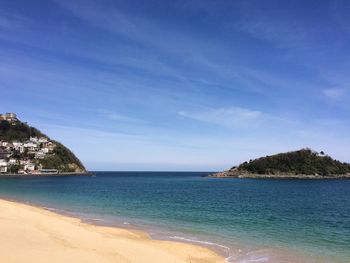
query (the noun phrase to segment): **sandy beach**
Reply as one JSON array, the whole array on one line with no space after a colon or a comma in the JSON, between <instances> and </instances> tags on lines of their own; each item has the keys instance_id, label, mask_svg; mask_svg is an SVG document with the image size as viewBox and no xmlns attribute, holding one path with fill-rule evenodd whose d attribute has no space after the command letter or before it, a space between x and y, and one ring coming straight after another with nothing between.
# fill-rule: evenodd
<instances>
[{"instance_id":1,"label":"sandy beach","mask_svg":"<svg viewBox=\"0 0 350 263\"><path fill-rule=\"evenodd\" d=\"M19 262L34 263L61 262L88 263L117 262L140 263L181 263L185 262L192 263L220 263L225 262L224 258L206 248L194 245L168 241L151 240L145 232L117 228L96 226L84 223L77 219L54 213L41 208L5 200L0 200L0 262Z\"/></svg>"}]
</instances>

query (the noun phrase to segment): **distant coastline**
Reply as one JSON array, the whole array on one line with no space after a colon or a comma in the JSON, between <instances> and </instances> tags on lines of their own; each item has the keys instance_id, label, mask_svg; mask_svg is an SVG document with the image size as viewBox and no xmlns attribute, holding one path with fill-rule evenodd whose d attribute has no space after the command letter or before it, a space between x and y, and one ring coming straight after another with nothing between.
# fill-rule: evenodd
<instances>
[{"instance_id":1,"label":"distant coastline","mask_svg":"<svg viewBox=\"0 0 350 263\"><path fill-rule=\"evenodd\" d=\"M87 172L65 172L53 173L27 174L0 174L0 178L12 178L19 177L23 178L34 177L53 177L58 176L56 177L63 176L94 176L94 173L86 171Z\"/></svg>"}]
</instances>

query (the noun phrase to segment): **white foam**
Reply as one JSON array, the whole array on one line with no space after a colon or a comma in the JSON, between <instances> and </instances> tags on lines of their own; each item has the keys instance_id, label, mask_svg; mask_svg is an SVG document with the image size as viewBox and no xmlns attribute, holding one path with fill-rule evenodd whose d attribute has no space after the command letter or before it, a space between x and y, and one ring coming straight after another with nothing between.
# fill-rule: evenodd
<instances>
[{"instance_id":1,"label":"white foam","mask_svg":"<svg viewBox=\"0 0 350 263\"><path fill-rule=\"evenodd\" d=\"M263 262L267 262L269 261L269 257L265 255L263 256L255 255L251 255L256 252L249 252L244 255L240 254L236 255L230 255L230 256L226 258L226 262L231 263L237 262L238 263L252 263ZM239 253L241 252L240 248L239 250L238 249Z\"/></svg>"},{"instance_id":2,"label":"white foam","mask_svg":"<svg viewBox=\"0 0 350 263\"><path fill-rule=\"evenodd\" d=\"M238 253L232 254L234 253L230 253L230 255L226 258L226 262L231 263L254 263L269 262L270 260L269 255L268 257L265 250L256 250L245 252L242 251L242 249L238 249Z\"/></svg>"},{"instance_id":3,"label":"white foam","mask_svg":"<svg viewBox=\"0 0 350 263\"><path fill-rule=\"evenodd\" d=\"M256 258L244 259L238 262L240 263L244 263L259 262L268 262L269 260L269 258L267 257L259 257L261 258Z\"/></svg>"},{"instance_id":4,"label":"white foam","mask_svg":"<svg viewBox=\"0 0 350 263\"><path fill-rule=\"evenodd\" d=\"M228 251L230 250L230 248L226 246L219 244L207 241L198 240L194 239L191 239L183 237L176 236L172 236L169 238L176 239L190 242L203 244L206 245L216 246L224 249Z\"/></svg>"},{"instance_id":5,"label":"white foam","mask_svg":"<svg viewBox=\"0 0 350 263\"><path fill-rule=\"evenodd\" d=\"M89 220L98 221L104 221L104 219L100 218L92 218Z\"/></svg>"},{"instance_id":6,"label":"white foam","mask_svg":"<svg viewBox=\"0 0 350 263\"><path fill-rule=\"evenodd\" d=\"M45 207L45 206L41 208L51 211L56 211L57 209L50 207Z\"/></svg>"},{"instance_id":7,"label":"white foam","mask_svg":"<svg viewBox=\"0 0 350 263\"><path fill-rule=\"evenodd\" d=\"M124 225L130 225L130 223L128 222L123 222Z\"/></svg>"}]
</instances>

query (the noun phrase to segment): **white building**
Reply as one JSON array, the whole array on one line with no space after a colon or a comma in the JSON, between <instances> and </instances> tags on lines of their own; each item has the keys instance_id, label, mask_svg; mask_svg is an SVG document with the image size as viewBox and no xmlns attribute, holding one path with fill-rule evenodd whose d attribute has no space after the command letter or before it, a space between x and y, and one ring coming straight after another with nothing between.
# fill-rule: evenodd
<instances>
[{"instance_id":1,"label":"white building","mask_svg":"<svg viewBox=\"0 0 350 263\"><path fill-rule=\"evenodd\" d=\"M30 137L30 139L29 140L34 143L38 143L38 138L36 137Z\"/></svg>"},{"instance_id":2,"label":"white building","mask_svg":"<svg viewBox=\"0 0 350 263\"><path fill-rule=\"evenodd\" d=\"M16 150L19 150L20 147L23 146L23 143L19 142L12 142L13 146Z\"/></svg>"},{"instance_id":3,"label":"white building","mask_svg":"<svg viewBox=\"0 0 350 263\"><path fill-rule=\"evenodd\" d=\"M24 170L29 171L34 171L35 169L35 164L29 163L24 166Z\"/></svg>"},{"instance_id":4,"label":"white building","mask_svg":"<svg viewBox=\"0 0 350 263\"><path fill-rule=\"evenodd\" d=\"M19 148L20 153L24 153L25 149L24 145L22 144Z\"/></svg>"},{"instance_id":5,"label":"white building","mask_svg":"<svg viewBox=\"0 0 350 263\"><path fill-rule=\"evenodd\" d=\"M11 158L10 160L9 158L8 164L11 165L16 165L17 164L17 160L13 158Z\"/></svg>"},{"instance_id":6,"label":"white building","mask_svg":"<svg viewBox=\"0 0 350 263\"><path fill-rule=\"evenodd\" d=\"M40 143L47 143L48 141L48 139L44 137L40 137L38 141Z\"/></svg>"},{"instance_id":7,"label":"white building","mask_svg":"<svg viewBox=\"0 0 350 263\"><path fill-rule=\"evenodd\" d=\"M15 150L20 151L20 153L23 153L25 148L24 149L24 144L20 142L14 142L12 143Z\"/></svg>"},{"instance_id":8,"label":"white building","mask_svg":"<svg viewBox=\"0 0 350 263\"><path fill-rule=\"evenodd\" d=\"M10 122L17 120L17 117L15 113L8 113L4 114L0 114L0 120L6 120Z\"/></svg>"},{"instance_id":9,"label":"white building","mask_svg":"<svg viewBox=\"0 0 350 263\"><path fill-rule=\"evenodd\" d=\"M40 151L46 154L47 153L49 152L49 148L45 147L43 149L42 147Z\"/></svg>"},{"instance_id":10,"label":"white building","mask_svg":"<svg viewBox=\"0 0 350 263\"><path fill-rule=\"evenodd\" d=\"M11 152L2 148L0 148L0 157L1 159L5 159L11 156Z\"/></svg>"},{"instance_id":11,"label":"white building","mask_svg":"<svg viewBox=\"0 0 350 263\"><path fill-rule=\"evenodd\" d=\"M28 160L20 160L20 165L26 165L30 163L30 161Z\"/></svg>"},{"instance_id":12,"label":"white building","mask_svg":"<svg viewBox=\"0 0 350 263\"><path fill-rule=\"evenodd\" d=\"M38 159L44 159L46 154L44 152L40 151L39 151L35 153L35 158Z\"/></svg>"},{"instance_id":13,"label":"white building","mask_svg":"<svg viewBox=\"0 0 350 263\"><path fill-rule=\"evenodd\" d=\"M0 173L7 173L7 163L4 159L0 159Z\"/></svg>"},{"instance_id":14,"label":"white building","mask_svg":"<svg viewBox=\"0 0 350 263\"><path fill-rule=\"evenodd\" d=\"M22 145L30 151L35 151L38 147L39 146L35 143L31 142L26 142L28 143L24 143L24 145Z\"/></svg>"},{"instance_id":15,"label":"white building","mask_svg":"<svg viewBox=\"0 0 350 263\"><path fill-rule=\"evenodd\" d=\"M0 144L0 146L5 147L7 147L8 143L9 142L3 141L1 141Z\"/></svg>"}]
</instances>

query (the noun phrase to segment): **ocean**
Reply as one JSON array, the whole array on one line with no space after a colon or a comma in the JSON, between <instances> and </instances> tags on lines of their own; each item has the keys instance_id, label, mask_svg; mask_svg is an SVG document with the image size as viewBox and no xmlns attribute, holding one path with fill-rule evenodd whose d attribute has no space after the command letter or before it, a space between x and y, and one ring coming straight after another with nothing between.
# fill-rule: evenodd
<instances>
[{"instance_id":1,"label":"ocean","mask_svg":"<svg viewBox=\"0 0 350 263\"><path fill-rule=\"evenodd\" d=\"M289 180L225 179L204 177L207 172L96 172L96 176L90 177L69 176L63 177L7 178L0 179L0 197L40 206L51 210L80 218L90 223L146 230L152 238L194 243L210 247L226 257L227 262L257 262L350 262L350 180Z\"/></svg>"}]
</instances>

